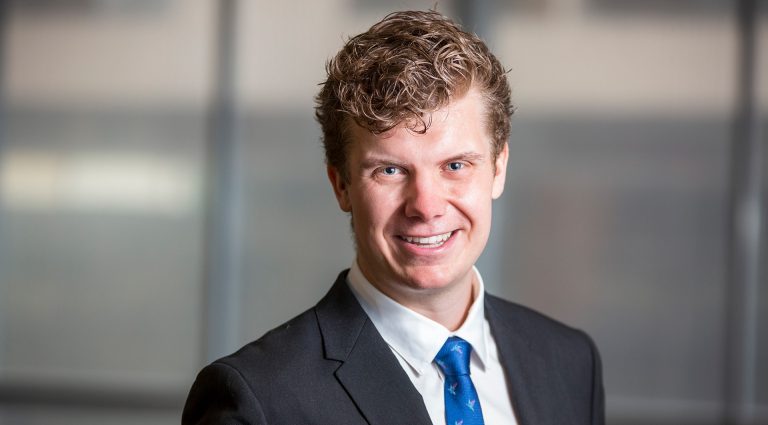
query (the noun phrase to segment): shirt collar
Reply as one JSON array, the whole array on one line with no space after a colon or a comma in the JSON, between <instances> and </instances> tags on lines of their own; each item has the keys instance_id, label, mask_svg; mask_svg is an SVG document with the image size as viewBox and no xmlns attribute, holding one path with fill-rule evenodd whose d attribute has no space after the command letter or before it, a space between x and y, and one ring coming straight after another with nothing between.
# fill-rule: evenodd
<instances>
[{"instance_id":1,"label":"shirt collar","mask_svg":"<svg viewBox=\"0 0 768 425\"><path fill-rule=\"evenodd\" d=\"M397 353L420 375L430 368L433 360L449 336L457 336L470 343L483 369L488 361L488 353L485 328L487 326L484 316L484 283L478 270L473 266L478 284L475 297L464 322L458 330L452 332L440 324L398 303L381 292L366 279L355 261L352 265L347 277L348 284L362 307L391 349Z\"/></svg>"}]
</instances>

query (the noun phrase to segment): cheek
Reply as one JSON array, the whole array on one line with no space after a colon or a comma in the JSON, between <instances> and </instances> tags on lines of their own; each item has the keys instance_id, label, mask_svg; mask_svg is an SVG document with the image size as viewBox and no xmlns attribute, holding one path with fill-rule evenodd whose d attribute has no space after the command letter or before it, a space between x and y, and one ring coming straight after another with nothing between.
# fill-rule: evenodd
<instances>
[{"instance_id":1,"label":"cheek","mask_svg":"<svg viewBox=\"0 0 768 425\"><path fill-rule=\"evenodd\" d=\"M390 220L398 204L399 195L397 189L386 190L378 187L364 187L357 193L353 201L353 214L356 221L360 223L359 231L367 233L377 233Z\"/></svg>"},{"instance_id":2,"label":"cheek","mask_svg":"<svg viewBox=\"0 0 768 425\"><path fill-rule=\"evenodd\" d=\"M491 219L491 209L492 203L490 182L478 182L462 191L455 199L453 203L464 219L468 221L472 230L469 235L473 239L477 237L483 237L489 230Z\"/></svg>"},{"instance_id":3,"label":"cheek","mask_svg":"<svg viewBox=\"0 0 768 425\"><path fill-rule=\"evenodd\" d=\"M477 208L482 209L482 206L489 204L492 200L492 180L483 175L478 175L473 178L451 182L448 192L450 193L452 198L463 204L473 209Z\"/></svg>"}]
</instances>

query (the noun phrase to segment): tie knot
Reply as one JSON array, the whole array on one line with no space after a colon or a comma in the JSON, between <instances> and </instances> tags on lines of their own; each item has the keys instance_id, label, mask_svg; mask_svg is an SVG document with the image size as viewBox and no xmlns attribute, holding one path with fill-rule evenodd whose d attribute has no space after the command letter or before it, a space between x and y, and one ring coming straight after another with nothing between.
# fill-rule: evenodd
<instances>
[{"instance_id":1,"label":"tie knot","mask_svg":"<svg viewBox=\"0 0 768 425\"><path fill-rule=\"evenodd\" d=\"M445 375L451 376L462 375L469 375L469 362L472 347L468 342L458 337L453 337L447 338L447 340L435 358L435 361Z\"/></svg>"}]
</instances>

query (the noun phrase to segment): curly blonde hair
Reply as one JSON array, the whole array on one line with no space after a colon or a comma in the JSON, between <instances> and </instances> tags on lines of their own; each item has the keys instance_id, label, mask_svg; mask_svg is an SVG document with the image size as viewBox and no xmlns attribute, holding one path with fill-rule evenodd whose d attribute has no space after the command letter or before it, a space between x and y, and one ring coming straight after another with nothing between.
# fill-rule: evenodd
<instances>
[{"instance_id":1,"label":"curly blonde hair","mask_svg":"<svg viewBox=\"0 0 768 425\"><path fill-rule=\"evenodd\" d=\"M381 134L403 123L412 131L425 134L431 123L431 113L448 105L451 100L463 96L472 87L478 89L485 101L488 131L492 138L494 159L501 151L509 136L512 109L510 89L504 69L482 40L473 34L466 32L449 19L435 11L408 11L392 13L363 33L351 38L339 52L326 65L327 77L316 99L316 117L322 128L326 162L340 171L344 179L348 178L346 155L347 138L345 128L351 121L375 134Z\"/></svg>"}]
</instances>

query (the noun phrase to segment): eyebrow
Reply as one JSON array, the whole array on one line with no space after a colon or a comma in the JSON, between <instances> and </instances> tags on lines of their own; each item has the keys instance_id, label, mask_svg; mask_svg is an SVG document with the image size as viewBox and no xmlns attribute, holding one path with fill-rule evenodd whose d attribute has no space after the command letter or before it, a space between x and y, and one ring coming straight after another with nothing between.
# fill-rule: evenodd
<instances>
[{"instance_id":1,"label":"eyebrow","mask_svg":"<svg viewBox=\"0 0 768 425\"><path fill-rule=\"evenodd\" d=\"M404 168L406 168L408 164L393 158L381 156L383 157L374 156L361 160L360 165L360 169L364 170L369 169L392 165ZM468 151L466 152L460 153L447 158L440 161L440 163L454 162L456 161L481 162L485 159L485 155L472 151Z\"/></svg>"},{"instance_id":2,"label":"eyebrow","mask_svg":"<svg viewBox=\"0 0 768 425\"><path fill-rule=\"evenodd\" d=\"M364 158L360 163L360 169L365 170L379 167L384 166L392 165L405 168L407 164L401 161L399 161L393 158L383 157L372 157L368 158Z\"/></svg>"},{"instance_id":3,"label":"eyebrow","mask_svg":"<svg viewBox=\"0 0 768 425\"><path fill-rule=\"evenodd\" d=\"M485 156L479 153L472 151L467 151L469 152L464 152L457 155L451 157L442 162L451 162L459 160L470 162L480 162L484 160Z\"/></svg>"}]
</instances>

